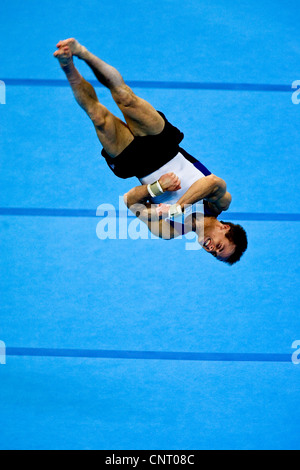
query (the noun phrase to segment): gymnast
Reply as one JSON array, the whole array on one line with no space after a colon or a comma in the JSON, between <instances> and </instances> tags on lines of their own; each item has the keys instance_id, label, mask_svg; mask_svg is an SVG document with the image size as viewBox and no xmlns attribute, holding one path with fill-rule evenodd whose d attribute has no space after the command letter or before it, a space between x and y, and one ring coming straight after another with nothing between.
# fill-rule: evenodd
<instances>
[{"instance_id":1,"label":"gymnast","mask_svg":"<svg viewBox=\"0 0 300 470\"><path fill-rule=\"evenodd\" d=\"M127 207L147 225L152 233L164 239L170 240L192 231L197 233L199 242L203 249L219 260L231 265L240 260L248 245L246 232L240 225L219 221L218 216L229 208L232 198L227 189L225 181L210 172L205 166L179 146L185 135L170 123L162 112L158 111L149 103L136 95L126 84L118 71L91 53L74 38L58 42L54 56L58 59L62 69L65 73L78 103L88 115L94 125L98 137L103 147L102 154L111 170L120 178L138 177L140 185L130 190L124 197ZM102 85L109 89L114 100L122 112L125 122L112 114L107 108L100 103L93 87L80 74L74 65L73 56L86 62ZM204 216L199 218L193 211L183 220L183 216L187 207L193 207L199 200L204 202Z\"/></svg>"}]
</instances>

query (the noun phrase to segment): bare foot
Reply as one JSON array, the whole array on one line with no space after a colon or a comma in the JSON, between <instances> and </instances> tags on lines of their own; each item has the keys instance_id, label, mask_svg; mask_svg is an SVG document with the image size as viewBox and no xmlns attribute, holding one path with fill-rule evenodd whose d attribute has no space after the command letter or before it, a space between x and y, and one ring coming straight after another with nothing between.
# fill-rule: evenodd
<instances>
[{"instance_id":1,"label":"bare foot","mask_svg":"<svg viewBox=\"0 0 300 470\"><path fill-rule=\"evenodd\" d=\"M58 42L57 47L58 49L66 47L68 47L73 55L81 59L86 51L87 51L87 49L79 43L76 39L72 38Z\"/></svg>"},{"instance_id":2,"label":"bare foot","mask_svg":"<svg viewBox=\"0 0 300 470\"><path fill-rule=\"evenodd\" d=\"M59 61L62 67L64 67L73 62L73 55L69 47L60 47L60 49L54 53L54 57L56 57Z\"/></svg>"}]
</instances>

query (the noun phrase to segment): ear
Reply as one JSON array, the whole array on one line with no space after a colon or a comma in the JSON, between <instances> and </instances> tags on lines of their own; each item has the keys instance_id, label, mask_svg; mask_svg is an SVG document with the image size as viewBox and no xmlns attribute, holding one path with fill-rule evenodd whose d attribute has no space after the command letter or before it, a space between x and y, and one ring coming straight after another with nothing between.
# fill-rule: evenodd
<instances>
[{"instance_id":1,"label":"ear","mask_svg":"<svg viewBox=\"0 0 300 470\"><path fill-rule=\"evenodd\" d=\"M231 229L230 228L230 226L226 224L222 224L222 228L220 229L225 230Z\"/></svg>"}]
</instances>

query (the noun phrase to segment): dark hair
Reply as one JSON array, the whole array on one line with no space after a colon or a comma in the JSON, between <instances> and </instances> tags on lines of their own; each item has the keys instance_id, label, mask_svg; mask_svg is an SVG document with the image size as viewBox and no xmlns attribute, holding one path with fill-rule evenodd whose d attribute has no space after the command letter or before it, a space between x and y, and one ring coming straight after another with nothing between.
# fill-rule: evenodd
<instances>
[{"instance_id":1,"label":"dark hair","mask_svg":"<svg viewBox=\"0 0 300 470\"><path fill-rule=\"evenodd\" d=\"M230 226L230 231L225 235L236 247L235 252L226 260L224 260L227 264L232 265L239 261L247 249L248 245L247 235L244 229L240 225L227 222L221 222L222 224Z\"/></svg>"}]
</instances>

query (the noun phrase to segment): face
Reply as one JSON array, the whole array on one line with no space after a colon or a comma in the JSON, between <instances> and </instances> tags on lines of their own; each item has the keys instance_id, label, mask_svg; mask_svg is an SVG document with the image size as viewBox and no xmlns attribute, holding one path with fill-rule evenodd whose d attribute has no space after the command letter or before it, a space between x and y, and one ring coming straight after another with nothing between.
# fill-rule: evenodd
<instances>
[{"instance_id":1,"label":"face","mask_svg":"<svg viewBox=\"0 0 300 470\"><path fill-rule=\"evenodd\" d=\"M228 259L235 251L236 247L225 235L230 231L230 225L223 224L216 219L212 219L212 220L208 222L204 228L204 239L199 240L199 242L206 251L214 256L219 259L224 260Z\"/></svg>"}]
</instances>

